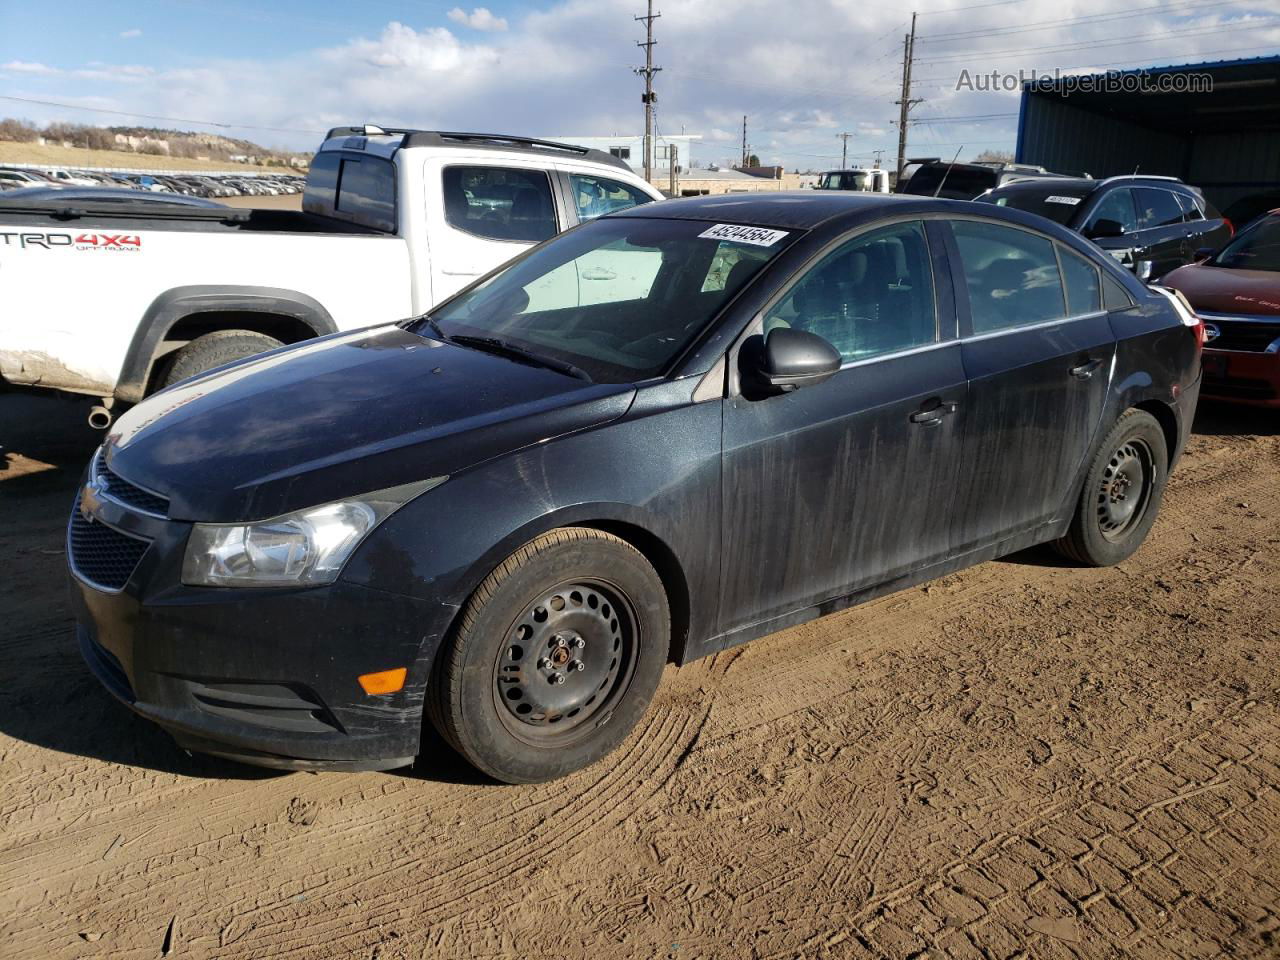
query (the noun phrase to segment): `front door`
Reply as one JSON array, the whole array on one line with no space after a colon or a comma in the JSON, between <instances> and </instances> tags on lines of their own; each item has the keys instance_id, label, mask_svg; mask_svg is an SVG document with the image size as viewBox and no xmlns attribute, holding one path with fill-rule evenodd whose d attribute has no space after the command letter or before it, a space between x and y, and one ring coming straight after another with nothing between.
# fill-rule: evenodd
<instances>
[{"instance_id":1,"label":"front door","mask_svg":"<svg viewBox=\"0 0 1280 960\"><path fill-rule=\"evenodd\" d=\"M1058 516L1073 493L1078 472L1094 440L1109 386L1115 340L1101 302L1099 270L1087 259L1039 234L1002 224L957 219L952 225L969 310L961 310L963 363L968 377L968 418L952 527L955 550L962 552L1030 531Z\"/></svg>"},{"instance_id":2,"label":"front door","mask_svg":"<svg viewBox=\"0 0 1280 960\"><path fill-rule=\"evenodd\" d=\"M726 400L723 420L724 498L721 628L725 633L893 579L946 553L953 478L965 416L965 387L946 262L934 225L905 221L854 235L811 266L764 314L760 336L777 326L793 326L821 335L840 350L846 365L829 381L789 393L755 396L739 393Z\"/></svg>"}]
</instances>

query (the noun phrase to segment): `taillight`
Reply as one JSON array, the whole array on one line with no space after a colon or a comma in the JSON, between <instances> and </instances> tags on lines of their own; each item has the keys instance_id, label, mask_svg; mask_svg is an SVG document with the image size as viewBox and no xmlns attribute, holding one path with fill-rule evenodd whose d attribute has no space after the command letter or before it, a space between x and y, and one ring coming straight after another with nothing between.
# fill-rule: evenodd
<instances>
[{"instance_id":1,"label":"taillight","mask_svg":"<svg viewBox=\"0 0 1280 960\"><path fill-rule=\"evenodd\" d=\"M1225 217L1223 217L1223 221L1229 230L1232 237L1234 237L1236 230L1232 221Z\"/></svg>"}]
</instances>

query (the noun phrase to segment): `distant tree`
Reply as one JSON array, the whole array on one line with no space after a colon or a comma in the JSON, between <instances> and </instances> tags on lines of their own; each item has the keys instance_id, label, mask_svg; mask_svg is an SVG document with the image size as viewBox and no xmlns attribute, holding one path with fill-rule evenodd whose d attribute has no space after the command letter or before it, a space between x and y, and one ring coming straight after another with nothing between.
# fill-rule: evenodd
<instances>
[{"instance_id":1,"label":"distant tree","mask_svg":"<svg viewBox=\"0 0 1280 960\"><path fill-rule=\"evenodd\" d=\"M13 142L26 143L35 142L39 137L39 130L29 122L11 118L0 119L0 140Z\"/></svg>"},{"instance_id":2,"label":"distant tree","mask_svg":"<svg viewBox=\"0 0 1280 960\"><path fill-rule=\"evenodd\" d=\"M978 162L1009 163L1013 163L1015 159L1014 153L1008 151L994 150L986 150L978 154L974 159Z\"/></svg>"}]
</instances>

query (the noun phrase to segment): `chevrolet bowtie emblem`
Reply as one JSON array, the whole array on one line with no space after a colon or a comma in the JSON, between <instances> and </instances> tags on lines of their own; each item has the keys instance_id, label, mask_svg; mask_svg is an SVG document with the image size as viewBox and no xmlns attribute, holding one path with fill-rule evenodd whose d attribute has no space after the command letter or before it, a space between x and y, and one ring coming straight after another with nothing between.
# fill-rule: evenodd
<instances>
[{"instance_id":1,"label":"chevrolet bowtie emblem","mask_svg":"<svg viewBox=\"0 0 1280 960\"><path fill-rule=\"evenodd\" d=\"M101 505L101 498L104 491L101 482L95 477L91 477L81 491L80 508L82 515L87 521L94 522L94 511Z\"/></svg>"}]
</instances>

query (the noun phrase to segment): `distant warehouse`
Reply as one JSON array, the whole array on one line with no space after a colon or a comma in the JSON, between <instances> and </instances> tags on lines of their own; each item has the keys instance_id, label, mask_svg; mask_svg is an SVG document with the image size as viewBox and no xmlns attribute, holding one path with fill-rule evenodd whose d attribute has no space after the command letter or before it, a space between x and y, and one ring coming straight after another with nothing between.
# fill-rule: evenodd
<instances>
[{"instance_id":1,"label":"distant warehouse","mask_svg":"<svg viewBox=\"0 0 1280 960\"><path fill-rule=\"evenodd\" d=\"M1135 173L1174 176L1203 189L1206 197L1239 224L1262 210L1280 206L1280 55L1260 58L1115 71L1097 75L1041 78L1023 85L1016 155L1018 162L1041 165L1055 171L1089 174L1096 177Z\"/></svg>"}]
</instances>

